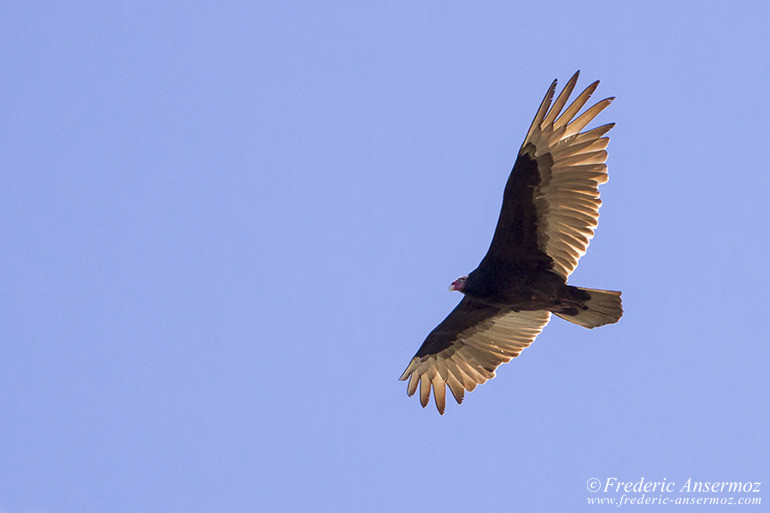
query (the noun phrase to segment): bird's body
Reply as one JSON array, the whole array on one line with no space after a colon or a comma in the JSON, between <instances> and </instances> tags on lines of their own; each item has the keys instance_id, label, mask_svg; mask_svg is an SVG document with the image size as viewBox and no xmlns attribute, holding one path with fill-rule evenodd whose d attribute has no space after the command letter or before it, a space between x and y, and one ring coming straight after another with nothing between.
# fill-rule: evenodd
<instances>
[{"instance_id":1,"label":"bird's body","mask_svg":"<svg viewBox=\"0 0 770 513\"><path fill-rule=\"evenodd\" d=\"M563 306L579 300L582 296L577 288L567 285L565 280L548 269L541 267L509 267L499 264L481 266L471 273L462 292L470 299L490 305L509 307L515 311L539 310L560 311Z\"/></svg>"},{"instance_id":2,"label":"bird's body","mask_svg":"<svg viewBox=\"0 0 770 513\"><path fill-rule=\"evenodd\" d=\"M527 134L505 188L500 216L489 250L475 270L452 283L450 289L462 292L465 296L458 306L430 333L401 377L409 380L408 392L411 396L419 387L422 406L426 406L432 387L438 409L443 415L447 385L459 404L465 393L494 376L496 367L516 356L532 342L549 320L552 313L579 325L590 328L616 322L622 315L620 292L581 288L568 285L567 279L584 253L598 221L599 196L598 184L606 182L606 147L609 139L602 136L612 128L612 124L580 132L612 99L604 99L573 120L599 83L593 83L559 116L578 79L575 73L551 107L556 81L552 84Z\"/></svg>"}]
</instances>

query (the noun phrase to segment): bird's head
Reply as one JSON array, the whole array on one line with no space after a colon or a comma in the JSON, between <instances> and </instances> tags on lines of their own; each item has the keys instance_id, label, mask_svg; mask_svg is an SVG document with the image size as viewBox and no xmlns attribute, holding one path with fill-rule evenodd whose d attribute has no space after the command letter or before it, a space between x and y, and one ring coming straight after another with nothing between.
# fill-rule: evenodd
<instances>
[{"instance_id":1,"label":"bird's head","mask_svg":"<svg viewBox=\"0 0 770 513\"><path fill-rule=\"evenodd\" d=\"M452 282L449 288L450 291L458 291L463 292L464 288L465 288L468 281L468 275L459 278Z\"/></svg>"}]
</instances>

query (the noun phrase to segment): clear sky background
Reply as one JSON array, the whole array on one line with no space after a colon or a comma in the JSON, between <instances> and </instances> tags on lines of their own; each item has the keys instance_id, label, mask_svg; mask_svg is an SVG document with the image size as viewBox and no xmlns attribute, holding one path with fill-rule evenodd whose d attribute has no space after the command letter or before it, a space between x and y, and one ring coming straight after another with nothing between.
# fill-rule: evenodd
<instances>
[{"instance_id":1,"label":"clear sky background","mask_svg":"<svg viewBox=\"0 0 770 513\"><path fill-rule=\"evenodd\" d=\"M762 481L764 506L739 508L756 512L770 504L768 282L770 11L765 2L193 2L73 3L4 1L0 14L0 513L339 511L590 511L586 480ZM593 125L614 121L599 229L570 283L623 291L625 315L619 324L590 331L555 318L530 348L440 417L432 404L424 411L397 379L429 331L460 301L447 285L476 267L491 240L507 175L541 98L554 77L562 84L580 68L579 88L601 78L596 98L618 97ZM645 505L637 511L672 510Z\"/></svg>"}]
</instances>

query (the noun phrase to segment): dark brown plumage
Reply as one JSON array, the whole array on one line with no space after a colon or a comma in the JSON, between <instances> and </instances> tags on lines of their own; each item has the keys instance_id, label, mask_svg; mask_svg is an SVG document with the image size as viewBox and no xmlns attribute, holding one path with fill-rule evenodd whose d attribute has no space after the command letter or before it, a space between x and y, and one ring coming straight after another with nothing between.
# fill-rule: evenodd
<instances>
[{"instance_id":1,"label":"dark brown plumage","mask_svg":"<svg viewBox=\"0 0 770 513\"><path fill-rule=\"evenodd\" d=\"M506 185L499 220L488 252L473 272L453 282L449 290L459 290L465 295L461 302L428 336L400 378L409 379L408 394L413 395L419 386L422 407L427 405L432 387L437 408L443 415L447 385L459 404L466 392L494 377L496 367L515 357L532 342L548 322L552 313L581 326L591 328L618 321L622 315L620 292L581 288L567 285L566 281L585 252L598 222L599 196L598 185L607 181L606 165L608 137L603 137L615 124L609 124L584 132L580 131L613 100L607 97L576 117L598 85L595 81L560 115L577 81L579 71L569 81L551 106L556 86L554 81L544 99L526 136Z\"/></svg>"}]
</instances>

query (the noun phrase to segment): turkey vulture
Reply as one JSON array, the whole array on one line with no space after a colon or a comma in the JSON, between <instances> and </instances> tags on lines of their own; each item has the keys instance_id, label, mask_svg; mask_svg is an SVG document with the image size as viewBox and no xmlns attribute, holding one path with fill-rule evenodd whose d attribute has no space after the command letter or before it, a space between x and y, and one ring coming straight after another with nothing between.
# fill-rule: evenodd
<instances>
[{"instance_id":1,"label":"turkey vulture","mask_svg":"<svg viewBox=\"0 0 770 513\"><path fill-rule=\"evenodd\" d=\"M448 289L462 292L464 296L460 303L427 337L399 379L409 379L407 392L410 397L419 389L422 407L427 406L432 386L436 407L444 414L447 384L458 404L462 402L464 393L494 377L496 368L515 357L532 342L549 321L551 313L587 328L618 322L622 314L620 292L575 287L565 283L586 250L598 222L599 196L598 185L607 182L606 150L610 138L604 136L615 124L611 123L581 132L614 98L604 99L576 117L600 82L593 82L561 113L578 79L578 70L552 104L557 82L553 81L527 133L505 187L500 215L488 252L474 271L454 281Z\"/></svg>"}]
</instances>

